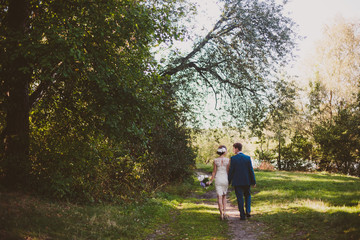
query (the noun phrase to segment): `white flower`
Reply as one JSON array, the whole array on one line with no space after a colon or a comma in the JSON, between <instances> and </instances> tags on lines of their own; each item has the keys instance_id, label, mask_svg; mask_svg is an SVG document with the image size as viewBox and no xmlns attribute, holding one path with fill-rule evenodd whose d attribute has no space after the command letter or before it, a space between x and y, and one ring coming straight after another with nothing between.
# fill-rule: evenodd
<instances>
[{"instance_id":1,"label":"white flower","mask_svg":"<svg viewBox=\"0 0 360 240\"><path fill-rule=\"evenodd\" d=\"M226 148L222 147L223 148L219 148L217 151L217 152L221 152L222 153L226 152Z\"/></svg>"},{"instance_id":2,"label":"white flower","mask_svg":"<svg viewBox=\"0 0 360 240\"><path fill-rule=\"evenodd\" d=\"M204 180L203 179L205 178L205 175L200 175L199 174L198 179L200 182Z\"/></svg>"}]
</instances>

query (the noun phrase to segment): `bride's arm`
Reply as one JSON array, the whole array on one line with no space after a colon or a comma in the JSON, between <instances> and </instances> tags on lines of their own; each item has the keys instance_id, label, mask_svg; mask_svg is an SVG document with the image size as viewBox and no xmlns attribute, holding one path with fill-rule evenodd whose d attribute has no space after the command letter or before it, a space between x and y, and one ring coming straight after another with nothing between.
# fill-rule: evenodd
<instances>
[{"instance_id":1,"label":"bride's arm","mask_svg":"<svg viewBox=\"0 0 360 240\"><path fill-rule=\"evenodd\" d=\"M214 160L213 165L213 170L211 178L209 182L211 184L212 183L215 176L217 169L217 167Z\"/></svg>"}]
</instances>

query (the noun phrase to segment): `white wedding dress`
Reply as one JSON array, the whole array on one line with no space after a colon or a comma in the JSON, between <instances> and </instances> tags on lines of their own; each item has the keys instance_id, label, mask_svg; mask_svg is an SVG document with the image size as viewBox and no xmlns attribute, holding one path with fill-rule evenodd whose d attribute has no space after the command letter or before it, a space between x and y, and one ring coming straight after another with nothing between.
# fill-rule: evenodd
<instances>
[{"instance_id":1,"label":"white wedding dress","mask_svg":"<svg viewBox=\"0 0 360 240\"><path fill-rule=\"evenodd\" d=\"M227 165L228 165L230 160L227 158L223 158L225 157L221 158L216 158L214 161L216 165L217 169L215 177L215 186L217 194L218 195L226 195L228 188L228 180Z\"/></svg>"}]
</instances>

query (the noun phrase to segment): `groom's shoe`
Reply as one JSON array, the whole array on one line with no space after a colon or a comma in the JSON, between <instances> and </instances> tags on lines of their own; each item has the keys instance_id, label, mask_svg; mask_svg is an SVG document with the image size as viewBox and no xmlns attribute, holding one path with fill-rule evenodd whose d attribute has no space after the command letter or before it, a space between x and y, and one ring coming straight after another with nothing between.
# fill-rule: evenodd
<instances>
[{"instance_id":1,"label":"groom's shoe","mask_svg":"<svg viewBox=\"0 0 360 240\"><path fill-rule=\"evenodd\" d=\"M252 216L250 214L246 214L246 217L249 218Z\"/></svg>"}]
</instances>

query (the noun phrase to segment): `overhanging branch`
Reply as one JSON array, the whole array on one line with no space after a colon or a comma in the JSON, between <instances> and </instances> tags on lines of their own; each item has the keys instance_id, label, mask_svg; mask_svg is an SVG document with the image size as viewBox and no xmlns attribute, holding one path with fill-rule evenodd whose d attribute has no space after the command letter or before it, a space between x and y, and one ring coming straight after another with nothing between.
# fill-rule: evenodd
<instances>
[{"instance_id":1,"label":"overhanging branch","mask_svg":"<svg viewBox=\"0 0 360 240\"><path fill-rule=\"evenodd\" d=\"M33 108L39 101L44 95L46 91L50 86L56 82L56 73L54 73L52 77L52 80L46 81L42 81L36 89L29 97L29 109Z\"/></svg>"},{"instance_id":2,"label":"overhanging branch","mask_svg":"<svg viewBox=\"0 0 360 240\"><path fill-rule=\"evenodd\" d=\"M188 54L184 57L183 58L179 58L175 63L178 65L174 67L170 67L164 71L161 75L164 76L168 75L171 76L182 70L183 70L190 66L187 64L189 60L202 50L205 45L209 43L212 39L219 36L219 32L221 36L222 35L227 33L231 31L237 27L236 25L232 25L227 28L225 28L216 33L217 30L221 27L222 23L229 19L229 17L236 11L235 10L231 11L226 15L223 15L220 19L214 26L214 27L197 46Z\"/></svg>"}]
</instances>

